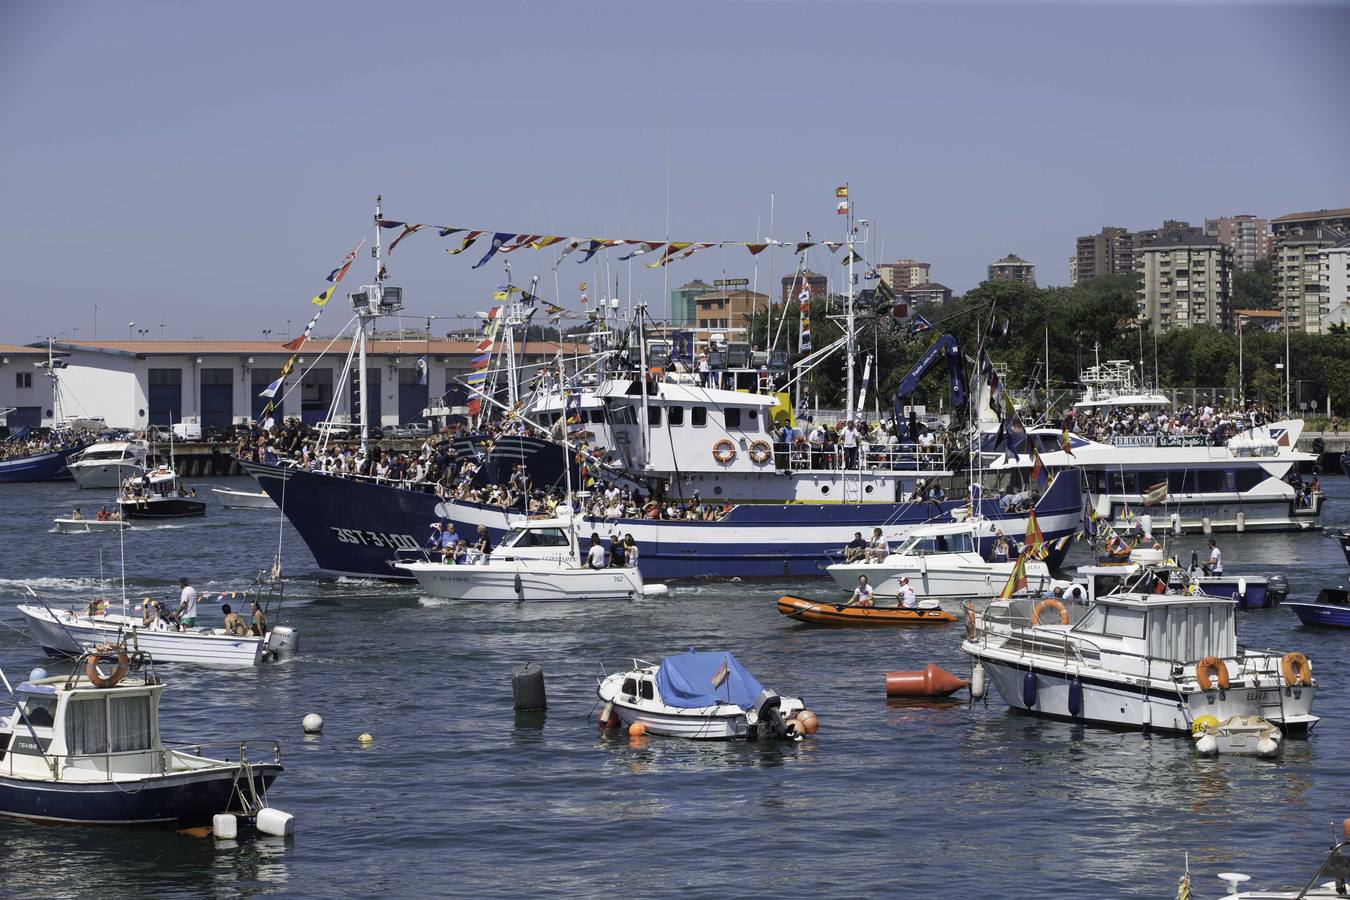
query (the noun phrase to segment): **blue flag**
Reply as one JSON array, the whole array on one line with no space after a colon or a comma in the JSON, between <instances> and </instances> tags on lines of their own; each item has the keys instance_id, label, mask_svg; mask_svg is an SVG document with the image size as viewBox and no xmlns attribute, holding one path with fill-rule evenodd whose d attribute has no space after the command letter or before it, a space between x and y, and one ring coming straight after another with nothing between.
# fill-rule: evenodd
<instances>
[{"instance_id":1,"label":"blue flag","mask_svg":"<svg viewBox=\"0 0 1350 900\"><path fill-rule=\"evenodd\" d=\"M501 248L506 243L516 235L509 233L495 233L492 239L491 246L487 253L472 267L476 269L487 263Z\"/></svg>"}]
</instances>

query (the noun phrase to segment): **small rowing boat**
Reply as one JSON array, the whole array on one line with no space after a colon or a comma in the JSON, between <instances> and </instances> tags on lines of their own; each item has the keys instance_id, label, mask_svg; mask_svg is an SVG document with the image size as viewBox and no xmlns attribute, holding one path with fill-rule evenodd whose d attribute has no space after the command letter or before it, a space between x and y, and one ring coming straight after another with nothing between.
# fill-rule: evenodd
<instances>
[{"instance_id":1,"label":"small rowing boat","mask_svg":"<svg viewBox=\"0 0 1350 900\"><path fill-rule=\"evenodd\" d=\"M122 520L112 519L56 518L54 522L55 530L60 533L115 532L130 527L128 523Z\"/></svg>"},{"instance_id":2,"label":"small rowing boat","mask_svg":"<svg viewBox=\"0 0 1350 900\"><path fill-rule=\"evenodd\" d=\"M848 626L940 625L957 621L958 617L940 608L935 601L925 601L931 605L913 608L849 606L843 603L824 602L784 595L777 602L778 611L785 616L810 624Z\"/></svg>"}]
</instances>

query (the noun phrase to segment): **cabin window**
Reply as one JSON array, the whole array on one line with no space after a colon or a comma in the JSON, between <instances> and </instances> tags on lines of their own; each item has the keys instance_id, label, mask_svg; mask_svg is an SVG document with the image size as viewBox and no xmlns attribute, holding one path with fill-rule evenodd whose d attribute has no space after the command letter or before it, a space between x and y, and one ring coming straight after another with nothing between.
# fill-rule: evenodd
<instances>
[{"instance_id":1,"label":"cabin window","mask_svg":"<svg viewBox=\"0 0 1350 900\"><path fill-rule=\"evenodd\" d=\"M673 427L676 426L682 426L684 423L684 407L680 406L672 406L668 408L668 424Z\"/></svg>"},{"instance_id":2,"label":"cabin window","mask_svg":"<svg viewBox=\"0 0 1350 900\"><path fill-rule=\"evenodd\" d=\"M543 547L568 546L568 541L566 535L560 528L545 528L543 529L527 529L513 530L504 536L499 546L503 548L512 547Z\"/></svg>"},{"instance_id":3,"label":"cabin window","mask_svg":"<svg viewBox=\"0 0 1350 900\"><path fill-rule=\"evenodd\" d=\"M590 423L601 424L604 422L604 411L601 409L593 409L586 412L586 421Z\"/></svg>"},{"instance_id":4,"label":"cabin window","mask_svg":"<svg viewBox=\"0 0 1350 900\"><path fill-rule=\"evenodd\" d=\"M662 426L662 408L659 406L649 406L647 412L648 426L658 428Z\"/></svg>"},{"instance_id":5,"label":"cabin window","mask_svg":"<svg viewBox=\"0 0 1350 900\"><path fill-rule=\"evenodd\" d=\"M150 697L146 695L109 697L110 744L112 752L122 752L146 750L151 749L151 720Z\"/></svg>"},{"instance_id":6,"label":"cabin window","mask_svg":"<svg viewBox=\"0 0 1350 900\"><path fill-rule=\"evenodd\" d=\"M621 425L635 425L637 421L634 406L627 404L612 406L610 413L610 420L612 424Z\"/></svg>"},{"instance_id":7,"label":"cabin window","mask_svg":"<svg viewBox=\"0 0 1350 900\"><path fill-rule=\"evenodd\" d=\"M1196 474L1185 470L1168 472L1168 479L1169 493L1194 493L1197 489L1197 483Z\"/></svg>"},{"instance_id":8,"label":"cabin window","mask_svg":"<svg viewBox=\"0 0 1350 900\"><path fill-rule=\"evenodd\" d=\"M31 724L36 727L51 727L54 723L56 704L55 698L41 696L29 696L24 702L24 712Z\"/></svg>"},{"instance_id":9,"label":"cabin window","mask_svg":"<svg viewBox=\"0 0 1350 900\"><path fill-rule=\"evenodd\" d=\"M1105 628L1106 618L1104 607L1100 606L1094 606L1087 612L1073 628L1074 632L1090 634L1102 634Z\"/></svg>"},{"instance_id":10,"label":"cabin window","mask_svg":"<svg viewBox=\"0 0 1350 900\"><path fill-rule=\"evenodd\" d=\"M68 703L66 714L66 740L69 753L75 756L108 753L107 728L107 707L103 696L88 698L77 698Z\"/></svg>"},{"instance_id":11,"label":"cabin window","mask_svg":"<svg viewBox=\"0 0 1350 900\"><path fill-rule=\"evenodd\" d=\"M640 684L640 698L648 700L654 699L654 684L649 680L644 679Z\"/></svg>"},{"instance_id":12,"label":"cabin window","mask_svg":"<svg viewBox=\"0 0 1350 900\"><path fill-rule=\"evenodd\" d=\"M1132 494L1137 493L1135 472L1108 472L1108 492L1115 494Z\"/></svg>"},{"instance_id":13,"label":"cabin window","mask_svg":"<svg viewBox=\"0 0 1350 900\"><path fill-rule=\"evenodd\" d=\"M1220 492L1224 490L1224 472L1220 470L1202 470L1196 473L1196 479L1199 491L1204 492Z\"/></svg>"},{"instance_id":14,"label":"cabin window","mask_svg":"<svg viewBox=\"0 0 1350 900\"><path fill-rule=\"evenodd\" d=\"M1104 634L1118 637L1142 639L1144 635L1144 611L1140 609L1119 607L1107 607L1106 612Z\"/></svg>"},{"instance_id":15,"label":"cabin window","mask_svg":"<svg viewBox=\"0 0 1350 900\"><path fill-rule=\"evenodd\" d=\"M707 411L706 407L698 406L691 407L691 421L693 426L698 427L704 427L707 423Z\"/></svg>"},{"instance_id":16,"label":"cabin window","mask_svg":"<svg viewBox=\"0 0 1350 900\"><path fill-rule=\"evenodd\" d=\"M738 408L727 408L725 411L725 424L727 429L741 429L741 410Z\"/></svg>"},{"instance_id":17,"label":"cabin window","mask_svg":"<svg viewBox=\"0 0 1350 900\"><path fill-rule=\"evenodd\" d=\"M1269 477L1268 473L1259 467L1237 471L1235 479L1235 491L1250 491Z\"/></svg>"},{"instance_id":18,"label":"cabin window","mask_svg":"<svg viewBox=\"0 0 1350 900\"><path fill-rule=\"evenodd\" d=\"M637 693L637 683L635 679L631 678L626 678L623 683L622 689L622 693L632 696Z\"/></svg>"}]
</instances>

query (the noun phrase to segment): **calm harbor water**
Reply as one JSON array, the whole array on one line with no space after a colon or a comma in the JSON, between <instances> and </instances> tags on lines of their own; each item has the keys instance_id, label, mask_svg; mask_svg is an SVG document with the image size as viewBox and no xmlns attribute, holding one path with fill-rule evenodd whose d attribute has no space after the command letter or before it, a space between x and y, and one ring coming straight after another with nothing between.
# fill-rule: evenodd
<instances>
[{"instance_id":1,"label":"calm harbor water","mask_svg":"<svg viewBox=\"0 0 1350 900\"><path fill-rule=\"evenodd\" d=\"M271 794L272 803L298 817L293 841L248 838L225 846L171 832L43 826L0 820L0 895L49 896L92 894L331 896L338 893L494 896L614 892L708 896L814 893L940 897L1171 896L1188 850L1199 897L1219 895L1217 871L1247 871L1264 887L1300 885L1316 867L1333 821L1350 816L1350 770L1343 761L1350 732L1350 635L1304 629L1288 610L1240 612L1239 642L1307 652L1321 685L1315 711L1325 718L1309 741L1288 741L1280 761L1196 759L1186 740L1077 727L1009 713L997 698L934 708L886 704L883 672L935 663L966 676L959 626L909 631L830 631L793 624L776 613L773 601L783 593L828 596L830 581L677 584L671 597L628 604L468 605L422 598L414 587L320 579L299 538L271 512L225 510L211 500L205 520L129 531L125 542L129 593L167 597L182 574L207 591L240 587L270 562L280 536L288 581L284 620L301 630L301 656L286 664L238 673L166 665L162 729L167 742L279 738L287 768ZM821 732L798 745L708 744L600 733L595 726L594 678L636 656L654 659L690 646L730 648L767 686L804 697L820 717ZM103 494L48 484L0 486L0 624L0 663L13 681L50 662L16 631L23 582L57 603L78 600L98 590L100 548L106 575L116 575L117 536L49 534L51 519L77 505L91 513ZM1341 550L1320 534L1220 536L1229 572L1286 573L1295 597L1311 597L1324 584L1346 580ZM550 705L547 716L516 716L511 707L510 668L528 660L545 667ZM1350 522L1350 481L1327 476L1328 523ZM324 735L306 739L298 722L309 711L326 718ZM1181 540L1184 557L1204 543L1195 535ZM240 487L245 479L216 479L197 485ZM361 731L376 737L368 749L355 742Z\"/></svg>"}]
</instances>

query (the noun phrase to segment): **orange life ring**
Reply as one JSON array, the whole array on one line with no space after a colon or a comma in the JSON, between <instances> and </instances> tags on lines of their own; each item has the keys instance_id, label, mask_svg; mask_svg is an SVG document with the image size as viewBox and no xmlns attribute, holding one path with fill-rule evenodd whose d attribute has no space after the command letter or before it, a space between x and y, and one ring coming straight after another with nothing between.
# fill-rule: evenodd
<instances>
[{"instance_id":1,"label":"orange life ring","mask_svg":"<svg viewBox=\"0 0 1350 900\"><path fill-rule=\"evenodd\" d=\"M1289 652L1282 657L1280 665L1285 684L1289 686L1300 685L1308 686L1312 684L1311 667L1307 658L1304 654L1297 652Z\"/></svg>"},{"instance_id":2,"label":"orange life ring","mask_svg":"<svg viewBox=\"0 0 1350 900\"><path fill-rule=\"evenodd\" d=\"M86 665L86 676L93 685L100 688L110 688L119 683L127 675L129 660L128 655L125 649L119 649L117 667L110 676L104 676L98 669L99 656L90 655Z\"/></svg>"},{"instance_id":3,"label":"orange life ring","mask_svg":"<svg viewBox=\"0 0 1350 900\"><path fill-rule=\"evenodd\" d=\"M1212 689L1211 670L1217 677L1217 682L1220 690L1228 690L1230 681L1226 666L1221 659L1213 655L1202 658L1196 665L1196 679L1201 690L1207 692Z\"/></svg>"},{"instance_id":4,"label":"orange life ring","mask_svg":"<svg viewBox=\"0 0 1350 900\"><path fill-rule=\"evenodd\" d=\"M748 455L751 461L757 464L763 463L770 459L772 454L772 448L768 442L761 440L757 440L751 444L748 451Z\"/></svg>"},{"instance_id":5,"label":"orange life ring","mask_svg":"<svg viewBox=\"0 0 1350 900\"><path fill-rule=\"evenodd\" d=\"M712 448L712 454L715 461L721 464L725 464L730 462L736 457L736 448L732 441L724 438L716 442Z\"/></svg>"},{"instance_id":6,"label":"orange life ring","mask_svg":"<svg viewBox=\"0 0 1350 900\"><path fill-rule=\"evenodd\" d=\"M1060 625L1069 625L1069 616L1067 611L1063 604L1058 600L1052 597L1043 599L1034 607L1031 619L1033 626L1038 626L1041 624L1040 619L1041 615L1044 610L1053 608L1058 610L1060 618Z\"/></svg>"}]
</instances>

